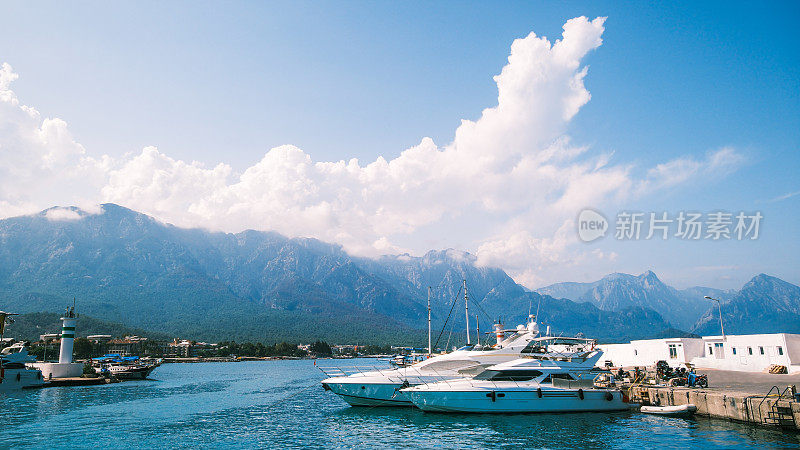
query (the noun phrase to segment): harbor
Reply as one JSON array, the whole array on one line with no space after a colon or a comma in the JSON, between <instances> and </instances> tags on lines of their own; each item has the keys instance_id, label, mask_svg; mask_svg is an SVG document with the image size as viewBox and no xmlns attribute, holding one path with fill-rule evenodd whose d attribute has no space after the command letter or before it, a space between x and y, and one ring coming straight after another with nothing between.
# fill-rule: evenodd
<instances>
[{"instance_id":1,"label":"harbor","mask_svg":"<svg viewBox=\"0 0 800 450\"><path fill-rule=\"evenodd\" d=\"M651 416L632 411L605 413L485 415L426 413L415 408L351 407L320 387L321 374L312 360L278 360L234 363L164 364L147 380L81 387L64 387L28 390L6 395L0 417L4 442L18 442L30 447L44 447L57 439L63 446L84 447L128 447L133 442L142 447L234 447L271 446L316 448L333 445L342 448L394 448L412 445L443 448L641 448L643 441L650 447L670 448L700 446L706 449L752 448L796 448L800 443L798 435L769 427L760 427L702 416L675 418ZM355 359L347 362L357 365L378 364L374 359Z\"/></svg>"},{"instance_id":2,"label":"harbor","mask_svg":"<svg viewBox=\"0 0 800 450\"><path fill-rule=\"evenodd\" d=\"M656 340L598 346L594 339L552 336L549 327L542 331L535 315L530 315L527 324L507 328L498 322L489 333L496 342L481 341L478 329L474 335L477 342L448 353L433 354L430 347L424 353L376 361L384 368L347 370L342 362L324 367L314 360L311 366L325 375L320 390L331 391L356 409L414 407L429 413L481 413L626 412L640 418L650 414L704 417L792 434L800 430L800 395L797 390L800 379L796 357L798 335L727 336L721 344L704 346L704 338ZM212 357L189 356L193 343L176 340L173 346L185 349L182 356L155 360L128 355L108 354L82 362L72 362L78 317L71 306L64 315L61 335L52 335L59 343L59 362L33 362L22 342L3 349L2 363L10 368L26 366L22 371L36 376L22 390L53 388L62 389L93 389L127 380L157 381L149 375L161 365L206 367L220 363L257 364L280 364L277 357ZM778 346L767 351L758 346L762 359L743 366L749 371L710 369L696 374L693 366L709 360L725 366L725 352L736 353L729 345L744 342L753 345L768 341ZM106 341L130 346L119 349L128 354L135 342L141 349L142 338ZM612 358L641 365L614 368ZM9 387L14 375L4 370L3 387ZM318 342L304 347L305 351L331 347ZM468 312L469 299L465 283L463 305ZM314 383L299 391L304 392L320 386ZM710 359L704 353L706 348L717 355ZM473 333L466 329L467 343ZM4 313L4 322L14 314Z\"/></svg>"}]
</instances>

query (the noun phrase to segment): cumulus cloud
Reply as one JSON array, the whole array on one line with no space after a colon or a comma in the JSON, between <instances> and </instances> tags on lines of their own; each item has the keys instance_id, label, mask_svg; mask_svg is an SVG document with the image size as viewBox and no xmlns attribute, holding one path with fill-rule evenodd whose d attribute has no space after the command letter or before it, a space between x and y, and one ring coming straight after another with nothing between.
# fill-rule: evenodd
<instances>
[{"instance_id":1,"label":"cumulus cloud","mask_svg":"<svg viewBox=\"0 0 800 450\"><path fill-rule=\"evenodd\" d=\"M731 149L722 149L700 162L689 158L668 162L651 169L643 179L636 180L632 166L611 164L611 154L592 154L588 147L573 144L565 132L570 121L592 97L583 83L589 69L580 61L602 43L605 17L569 19L555 43L533 33L512 43L508 62L494 79L498 89L497 105L484 109L477 120L462 120L451 142L440 146L428 137L390 161L382 157L365 164L357 160L315 161L301 149L288 144L268 150L261 160L239 173L223 162L213 167L173 159L155 147L144 148L139 154L119 159L91 156L72 137L64 120L40 117L35 109L21 105L10 86L17 76L6 63L0 72L0 217L32 212L56 204L118 203L180 226L198 226L235 232L246 228L273 230L292 236L308 236L342 244L349 251L366 255L424 251L430 242L419 235L435 235L438 247L460 244L477 253L478 263L503 266L519 280L533 286L549 278L554 267L589 258L608 258L576 246L571 223L580 208L600 205L625 196L634 185L653 190L680 184L682 173L706 170L728 170L738 155ZM449 241L451 235L459 235L460 242Z\"/></svg>"}]
</instances>

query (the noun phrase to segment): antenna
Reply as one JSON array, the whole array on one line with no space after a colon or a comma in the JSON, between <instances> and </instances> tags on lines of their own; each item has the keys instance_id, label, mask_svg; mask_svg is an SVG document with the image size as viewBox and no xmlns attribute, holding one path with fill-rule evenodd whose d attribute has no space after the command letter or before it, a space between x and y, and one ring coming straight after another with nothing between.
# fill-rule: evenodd
<instances>
[{"instance_id":1,"label":"antenna","mask_svg":"<svg viewBox=\"0 0 800 450\"><path fill-rule=\"evenodd\" d=\"M428 357L430 358L432 354L431 331L431 288L432 287L428 286L427 297L427 311L428 315L427 319L428 323Z\"/></svg>"},{"instance_id":2,"label":"antenna","mask_svg":"<svg viewBox=\"0 0 800 450\"><path fill-rule=\"evenodd\" d=\"M466 325L466 329L467 345L470 345L469 319L468 306L468 299L466 279L463 280L464 293L465 305Z\"/></svg>"}]
</instances>

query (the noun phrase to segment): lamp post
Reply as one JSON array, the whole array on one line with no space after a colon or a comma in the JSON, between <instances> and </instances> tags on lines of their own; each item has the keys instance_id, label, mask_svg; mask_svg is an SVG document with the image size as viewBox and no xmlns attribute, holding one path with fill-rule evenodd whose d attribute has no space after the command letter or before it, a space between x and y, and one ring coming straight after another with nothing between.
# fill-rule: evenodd
<instances>
[{"instance_id":1,"label":"lamp post","mask_svg":"<svg viewBox=\"0 0 800 450\"><path fill-rule=\"evenodd\" d=\"M723 341L725 339L725 335L724 330L722 318L721 307L721 302L719 299L713 298L709 296L705 296L705 298L710 300L715 301L718 303L719 313L720 324Z\"/></svg>"}]
</instances>

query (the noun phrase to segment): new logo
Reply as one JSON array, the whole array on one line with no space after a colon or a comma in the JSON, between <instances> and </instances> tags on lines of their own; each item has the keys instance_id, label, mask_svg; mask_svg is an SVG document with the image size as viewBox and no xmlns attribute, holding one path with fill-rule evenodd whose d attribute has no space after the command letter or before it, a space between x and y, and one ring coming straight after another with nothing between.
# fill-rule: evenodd
<instances>
[{"instance_id":1,"label":"new logo","mask_svg":"<svg viewBox=\"0 0 800 450\"><path fill-rule=\"evenodd\" d=\"M578 235L581 240L585 242L590 242L603 237L608 229L608 222L605 217L598 212L591 209L584 209L579 214L577 223L578 229Z\"/></svg>"}]
</instances>

